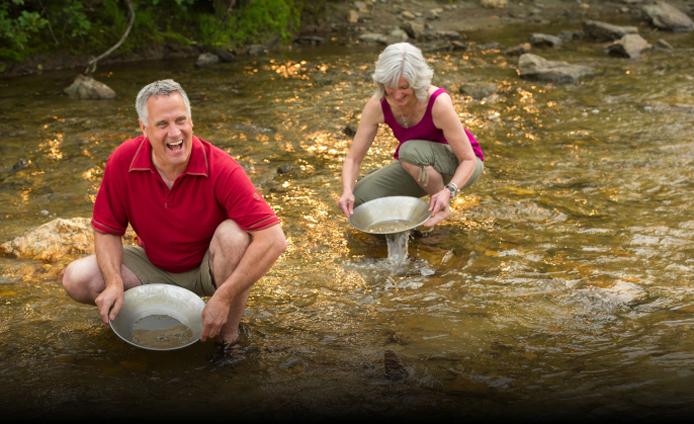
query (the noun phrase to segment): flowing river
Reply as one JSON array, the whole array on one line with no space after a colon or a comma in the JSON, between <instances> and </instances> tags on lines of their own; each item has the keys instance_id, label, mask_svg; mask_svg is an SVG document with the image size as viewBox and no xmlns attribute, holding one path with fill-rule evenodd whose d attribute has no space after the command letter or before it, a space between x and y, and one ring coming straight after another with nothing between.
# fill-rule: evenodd
<instances>
[{"instance_id":1,"label":"flowing river","mask_svg":"<svg viewBox=\"0 0 694 424\"><path fill-rule=\"evenodd\" d=\"M196 70L188 60L102 66L96 76L119 93L113 101L75 101L62 94L76 71L61 71L0 81L1 138L0 149L0 243L56 218L89 217L107 155L122 141L138 134L134 98L140 87L156 79L175 78L190 93L196 134L229 151L242 165L281 218L291 247L252 291L243 325L247 335L237 361L215 361L215 347L208 342L169 352L145 351L127 344L101 323L94 307L69 300L60 284L60 270L75 254L50 262L0 256L0 411L18 416L182 417L192 414L273 419L379 416L565 418L668 418L694 412L694 81L694 35L649 33L649 39L666 38L676 50L652 50L637 61L608 57L601 45L577 41L557 50L535 51L546 58L593 65L599 73L577 85L561 86L520 80L515 61L494 50L426 54L435 70L434 83L451 91L462 121L479 139L487 157L484 177L455 201L453 216L430 233L410 238L407 259L396 267L388 261L385 237L363 234L351 227L337 208L342 160L351 140L342 130L355 127L363 104L373 91L369 76L380 47L323 47L292 50ZM361 170L365 171L389 162L395 143L388 130L382 128ZM503 32L470 34L473 40L518 44L539 28L517 28ZM497 94L479 102L456 92L463 82L496 82ZM393 352L402 364L397 379L388 374Z\"/></svg>"}]
</instances>

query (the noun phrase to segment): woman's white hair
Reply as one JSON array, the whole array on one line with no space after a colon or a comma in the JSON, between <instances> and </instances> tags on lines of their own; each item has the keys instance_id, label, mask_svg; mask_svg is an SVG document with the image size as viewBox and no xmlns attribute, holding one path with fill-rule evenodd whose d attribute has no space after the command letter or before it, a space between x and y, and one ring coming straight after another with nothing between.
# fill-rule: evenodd
<instances>
[{"instance_id":1,"label":"woman's white hair","mask_svg":"<svg viewBox=\"0 0 694 424\"><path fill-rule=\"evenodd\" d=\"M409 43L405 42L388 45L379 56L375 66L375 70L372 76L373 80L377 85L377 94L382 98L385 94L385 87L397 87L400 77L404 77L408 82L411 88L413 88L416 96L419 101L426 101L433 74L433 70L428 65L422 54L420 49Z\"/></svg>"},{"instance_id":2,"label":"woman's white hair","mask_svg":"<svg viewBox=\"0 0 694 424\"><path fill-rule=\"evenodd\" d=\"M153 82L143 87L137 95L135 104L139 119L145 127L148 121L147 101L151 96L167 96L173 93L179 93L183 99L188 117L192 119L190 102L186 93L178 83L171 79L166 79Z\"/></svg>"}]
</instances>

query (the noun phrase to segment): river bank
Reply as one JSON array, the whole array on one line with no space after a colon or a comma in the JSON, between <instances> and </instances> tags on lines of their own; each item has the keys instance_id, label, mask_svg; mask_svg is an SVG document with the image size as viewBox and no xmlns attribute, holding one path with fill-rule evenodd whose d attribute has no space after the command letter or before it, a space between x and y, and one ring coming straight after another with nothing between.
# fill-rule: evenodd
<instances>
[{"instance_id":1,"label":"river bank","mask_svg":"<svg viewBox=\"0 0 694 424\"><path fill-rule=\"evenodd\" d=\"M151 44L146 48L126 53L116 52L98 63L102 67L121 63L188 58L194 60L204 53L211 53L221 56L222 61L232 61L237 56L265 54L274 51L290 50L307 45L331 45L336 47L359 44L380 44L408 40L429 50L442 49L461 50L467 48L470 34L483 32L491 36L486 42L492 44L498 42L491 33L501 31L504 27L524 25L552 28L566 24L566 31L579 31L581 22L587 20L599 20L621 25L632 25L655 31L643 10L643 6L653 2L646 0L595 1L591 0L535 0L529 1L485 0L442 2L435 0L366 0L329 2L319 11L303 17L301 27L289 41L280 43L276 37L265 44L249 44L232 50L193 44L183 44L172 41ZM18 63L5 63L6 69L0 76L6 78L65 69L83 70L91 57L101 52L79 54L57 51L38 54ZM690 16L694 13L694 0L673 0L668 3ZM452 41L454 45L444 43Z\"/></svg>"}]
</instances>

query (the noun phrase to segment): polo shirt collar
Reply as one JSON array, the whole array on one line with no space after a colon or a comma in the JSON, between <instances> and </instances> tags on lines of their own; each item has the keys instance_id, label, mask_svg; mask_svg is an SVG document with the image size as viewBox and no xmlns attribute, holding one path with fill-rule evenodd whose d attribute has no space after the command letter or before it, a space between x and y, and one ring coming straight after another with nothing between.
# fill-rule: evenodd
<instances>
[{"instance_id":1,"label":"polo shirt collar","mask_svg":"<svg viewBox=\"0 0 694 424\"><path fill-rule=\"evenodd\" d=\"M208 176L208 159L202 142L196 136L192 136L192 145L190 157L186 168L183 173L191 175ZM149 141L146 137L142 137L142 141L138 145L130 165L129 171L156 171L152 158L152 149Z\"/></svg>"}]
</instances>

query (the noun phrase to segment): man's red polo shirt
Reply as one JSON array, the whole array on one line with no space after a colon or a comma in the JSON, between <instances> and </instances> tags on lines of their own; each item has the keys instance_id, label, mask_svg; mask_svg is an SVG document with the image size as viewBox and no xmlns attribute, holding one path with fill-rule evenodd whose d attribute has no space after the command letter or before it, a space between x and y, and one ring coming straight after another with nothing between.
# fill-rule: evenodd
<instances>
[{"instance_id":1,"label":"man's red polo shirt","mask_svg":"<svg viewBox=\"0 0 694 424\"><path fill-rule=\"evenodd\" d=\"M184 272L199 266L208 248L214 232L218 225L226 219L233 219L243 230L250 231L265 229L280 222L274 212L258 193L241 166L224 151L197 137L193 137L191 156L186 169L169 189L154 166L151 157L151 145L146 137L141 136L124 142L112 153L107 162L102 182L95 201L91 224L97 231L122 236L130 223L151 262L159 268L175 273Z\"/></svg>"}]
</instances>

